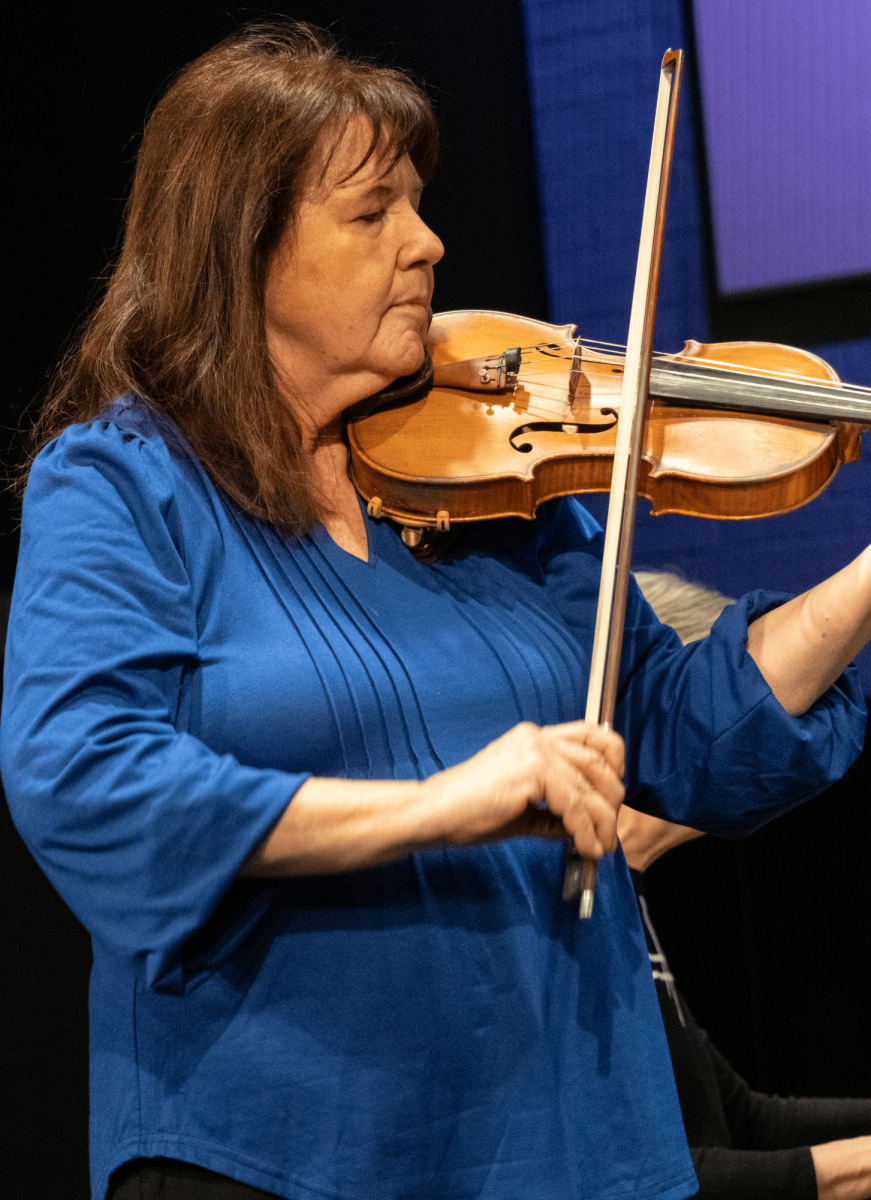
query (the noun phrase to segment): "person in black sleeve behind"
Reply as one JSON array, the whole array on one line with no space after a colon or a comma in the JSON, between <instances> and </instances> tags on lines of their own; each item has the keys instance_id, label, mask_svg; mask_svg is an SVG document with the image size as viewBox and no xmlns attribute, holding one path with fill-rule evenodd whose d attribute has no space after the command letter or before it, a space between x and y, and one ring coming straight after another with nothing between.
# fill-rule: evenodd
<instances>
[{"instance_id":1,"label":"person in black sleeve behind","mask_svg":"<svg viewBox=\"0 0 871 1200\"><path fill-rule=\"evenodd\" d=\"M644 892L644 870L669 849L699 835L697 831L641 814L623 805L618 824L619 837L632 875L641 911L687 1137L699 1184L698 1200L834 1200L865 1200L871 1196L871 1099L782 1098L754 1092L723 1057L695 1021L670 972L648 912Z\"/></svg>"},{"instance_id":2,"label":"person in black sleeve behind","mask_svg":"<svg viewBox=\"0 0 871 1200\"><path fill-rule=\"evenodd\" d=\"M657 859L680 843L702 836L698 831L642 814L624 805L619 815L618 832L636 890L667 1038L687 1137L699 1184L698 1200L867 1200L871 1195L871 1099L782 1098L754 1092L714 1046L705 1031L699 1027L675 983L649 915L644 892L644 872ZM636 577L660 619L674 627L686 643L705 636L722 608L732 601L665 573L639 572Z\"/></svg>"}]
</instances>

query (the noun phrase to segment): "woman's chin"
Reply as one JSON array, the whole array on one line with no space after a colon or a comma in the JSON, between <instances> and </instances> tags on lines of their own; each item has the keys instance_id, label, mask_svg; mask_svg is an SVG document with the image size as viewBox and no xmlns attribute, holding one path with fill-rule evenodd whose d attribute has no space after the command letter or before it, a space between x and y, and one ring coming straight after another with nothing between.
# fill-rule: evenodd
<instances>
[{"instance_id":1,"label":"woman's chin","mask_svg":"<svg viewBox=\"0 0 871 1200\"><path fill-rule=\"evenodd\" d=\"M425 359L425 344L417 334L407 340L409 344L403 346L399 352L390 356L389 363L385 358L383 375L389 376L388 382L391 383L395 380L412 374L419 370Z\"/></svg>"}]
</instances>

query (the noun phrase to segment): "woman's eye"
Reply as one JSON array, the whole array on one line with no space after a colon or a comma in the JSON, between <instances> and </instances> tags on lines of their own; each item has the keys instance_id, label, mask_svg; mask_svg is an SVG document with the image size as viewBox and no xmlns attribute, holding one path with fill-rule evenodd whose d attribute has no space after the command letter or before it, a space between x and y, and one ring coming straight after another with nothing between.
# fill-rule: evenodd
<instances>
[{"instance_id":1,"label":"woman's eye","mask_svg":"<svg viewBox=\"0 0 871 1200\"><path fill-rule=\"evenodd\" d=\"M383 218L384 214L384 210L383 209L376 212L364 214L358 218L361 222L369 224L375 224Z\"/></svg>"}]
</instances>

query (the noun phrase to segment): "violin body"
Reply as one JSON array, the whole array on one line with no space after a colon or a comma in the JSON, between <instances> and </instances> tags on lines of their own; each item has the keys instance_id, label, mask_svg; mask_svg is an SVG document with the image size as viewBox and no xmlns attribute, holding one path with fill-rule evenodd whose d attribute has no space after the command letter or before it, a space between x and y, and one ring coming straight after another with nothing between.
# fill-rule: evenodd
<instances>
[{"instance_id":1,"label":"violin body","mask_svg":"<svg viewBox=\"0 0 871 1200\"><path fill-rule=\"evenodd\" d=\"M449 528L452 523L507 516L532 518L540 503L557 496L610 490L623 376L623 357L586 348L574 336L575 328L500 313L474 310L436 314L427 342L435 369L434 385L424 397L396 403L348 422L352 478L372 514L390 516L405 525ZM638 490L652 502L653 512L730 519L756 518L797 508L821 493L842 464L858 458L861 426L826 419L800 420L751 412L734 413L656 399L653 381ZM720 377L731 368L744 379L755 374L839 385L838 375L821 359L808 352L768 343L738 342L713 345L687 342L683 351L670 359L676 366L714 361ZM522 347L522 363L513 387L495 388L480 360L502 356L508 347Z\"/></svg>"}]
</instances>

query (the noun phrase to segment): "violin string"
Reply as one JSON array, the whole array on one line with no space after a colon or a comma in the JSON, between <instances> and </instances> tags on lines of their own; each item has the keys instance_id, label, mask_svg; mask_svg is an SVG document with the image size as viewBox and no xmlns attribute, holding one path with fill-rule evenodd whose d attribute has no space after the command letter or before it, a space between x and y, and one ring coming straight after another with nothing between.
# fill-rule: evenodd
<instances>
[{"instance_id":1,"label":"violin string","mask_svg":"<svg viewBox=\"0 0 871 1200\"><path fill-rule=\"evenodd\" d=\"M729 382L737 388L754 386L757 379L770 379L787 386L793 383L831 389L834 394L843 388L866 395L871 395L871 387L842 381L827 380L812 376L793 374L785 375L781 372L762 368L737 369L735 364L726 360L712 360L677 359L672 355L658 353L653 356L656 362L686 364L702 370L728 369L735 377ZM520 367L518 374L520 380L559 373L560 368L551 365L559 361L573 361L568 355ZM581 358L580 363L595 364L601 360ZM546 384L543 380L536 386L564 387L564 384Z\"/></svg>"},{"instance_id":2,"label":"violin string","mask_svg":"<svg viewBox=\"0 0 871 1200\"><path fill-rule=\"evenodd\" d=\"M736 364L730 360L682 358L677 354L661 351L654 351L652 356L655 360L680 362L704 369L726 368L740 375L740 368L736 371ZM775 379L785 382L796 381L836 388L840 385L832 380L823 380L818 377L800 374L790 374L786 376L773 369L755 367L747 369L746 373ZM539 351L545 361L540 363L541 371L546 372L550 362L574 360L574 354L554 354L545 352L549 343L538 343L518 348L522 351ZM583 359L583 349L597 351L599 347L607 348L601 353L608 353L612 350L626 351L623 344L590 339L584 339L581 344L582 348L581 361L595 362L597 359ZM871 387L865 385L853 384L840 380L841 384L855 391L871 394Z\"/></svg>"},{"instance_id":3,"label":"violin string","mask_svg":"<svg viewBox=\"0 0 871 1200\"><path fill-rule=\"evenodd\" d=\"M735 363L728 360L683 358L677 353L653 350L652 359L689 363L695 367L716 369L721 367L737 373ZM839 383L814 376L799 374L785 376L776 370L764 368L748 368L746 372L787 382L792 380L837 388ZM623 357L626 348L624 344L586 338L581 340L582 353L580 361L584 361L583 350L590 350L606 354L610 357ZM840 380L841 385L865 394L871 394L871 386L858 384ZM574 360L574 351L570 354L554 355L544 355L545 358L569 360ZM526 350L536 350L548 343L539 343L533 346L521 347L521 351ZM621 352L614 356L613 351Z\"/></svg>"},{"instance_id":4,"label":"violin string","mask_svg":"<svg viewBox=\"0 0 871 1200\"><path fill-rule=\"evenodd\" d=\"M547 404L547 397L536 395L537 403L527 403L515 410L518 419L526 418L528 422L537 419L551 422L555 424L584 424L577 419L580 414L574 412L569 402L567 384L550 384L538 379L534 385L536 392L546 390L558 393L552 405ZM613 407L620 399L616 394L610 402L607 397L601 397L598 405L590 406L595 411ZM485 402L491 407L497 395L506 397L512 393L492 393L494 399ZM735 385L752 386L754 382L735 379ZM692 401L683 401L683 407L692 407ZM485 401L486 392L480 392L481 402ZM506 407L514 404L514 400L508 400ZM603 430L612 427L603 424ZM860 389L870 393L871 389Z\"/></svg>"},{"instance_id":5,"label":"violin string","mask_svg":"<svg viewBox=\"0 0 871 1200\"><path fill-rule=\"evenodd\" d=\"M526 383L535 388L536 392L547 391L560 393L564 398L563 404L568 405L568 382L552 383L540 377L531 378L521 371L517 380L522 384ZM729 383L737 398L742 390L751 389L757 386L753 379L736 378ZM871 397L871 388L850 385L848 396L857 393ZM600 396L601 402L597 407L606 406L618 402L619 394L615 392L611 400L606 396ZM823 385L827 389L831 388L832 399L836 400L843 390L834 385ZM782 378L778 381L785 385L786 390L791 382L803 383L805 380L783 380ZM684 407L692 407L692 400L688 399L681 402ZM809 380L808 383L818 383L821 381Z\"/></svg>"},{"instance_id":6,"label":"violin string","mask_svg":"<svg viewBox=\"0 0 871 1200\"><path fill-rule=\"evenodd\" d=\"M540 401L548 399L538 394L538 404L527 404L517 410L518 416L526 415L532 418L536 417L566 424L579 423L569 401L567 383L549 383L539 377L532 385L537 393L547 391L558 394L553 397L554 406L543 407ZM611 407L620 400L616 394L610 399L605 396L599 397L599 403L590 407L601 409ZM754 380L735 379L736 400L738 391L742 387L754 387ZM692 407L692 401L688 400L683 402L684 407ZM857 390L871 393L871 389L862 388ZM524 382L524 376L521 372L520 383ZM837 394L838 389L833 388L833 393ZM481 392L482 397L487 393Z\"/></svg>"},{"instance_id":7,"label":"violin string","mask_svg":"<svg viewBox=\"0 0 871 1200\"><path fill-rule=\"evenodd\" d=\"M798 374L787 374L766 368L748 367L744 370L727 360L706 359L702 360L682 358L663 352L656 352L653 356L654 360L660 362L675 362L692 366L703 370L722 368L731 370L739 379L742 374L751 374L758 377L770 378L787 383L794 381L838 388L839 383L833 380L827 380L814 376ZM526 374L551 373L560 368L553 368L551 364L560 361L573 362L573 355L550 356L520 369ZM841 382L845 387L864 392L871 392L871 387ZM578 361L590 364L599 362L603 366L607 366L609 361L583 357Z\"/></svg>"},{"instance_id":8,"label":"violin string","mask_svg":"<svg viewBox=\"0 0 871 1200\"><path fill-rule=\"evenodd\" d=\"M518 417L538 418L561 424L576 424L585 423L576 418L569 405L566 386L559 384L550 385L539 381L535 389L547 388L559 394L553 406L546 407L541 404L542 399L547 401L547 397L536 397L539 403L525 404L515 410ZM489 393L494 399L483 399L489 394L485 391L475 394L480 397L480 401L490 407L494 406L495 397L506 397L506 402L499 407L508 407L514 404L514 400L509 398L514 394L506 391ZM595 411L610 407L604 399L602 404L596 407ZM603 428L611 427L605 424Z\"/></svg>"},{"instance_id":9,"label":"violin string","mask_svg":"<svg viewBox=\"0 0 871 1200\"><path fill-rule=\"evenodd\" d=\"M544 376L562 373L562 368L555 364L574 361L574 354L548 354L541 348L556 344L536 343L537 344L518 348L522 351L537 351L542 357L521 367L518 373L518 382L531 381L538 392L546 390L559 394L558 408L543 408L539 405L529 405L518 411L518 416L523 415L569 424L573 415L568 396L568 379L550 383ZM833 397L841 390L835 381L800 375L784 377L782 373L764 368L741 372L732 361L712 359L680 359L675 355L655 350L653 359L664 363L678 361L706 370L728 369L734 374L730 382L737 394L740 390L756 386L759 379L772 379L788 388L791 382L832 389ZM600 346L612 349L625 349L620 344L585 340L582 344L582 356L579 362L600 363L605 366L617 356L610 353L605 360L583 357L583 350L594 350ZM846 383L851 392L871 396L871 387ZM608 407L607 402L598 407Z\"/></svg>"},{"instance_id":10,"label":"violin string","mask_svg":"<svg viewBox=\"0 0 871 1200\"><path fill-rule=\"evenodd\" d=\"M555 354L551 351L560 349L560 345L556 343L541 342L524 346L516 347L521 353L528 351L538 351L553 359L567 358L571 359L574 354ZM626 349L625 344L602 342L585 339L582 343L583 348L609 347L624 354ZM502 356L498 353L494 353L483 357L496 360ZM550 349L551 353L546 352Z\"/></svg>"}]
</instances>

